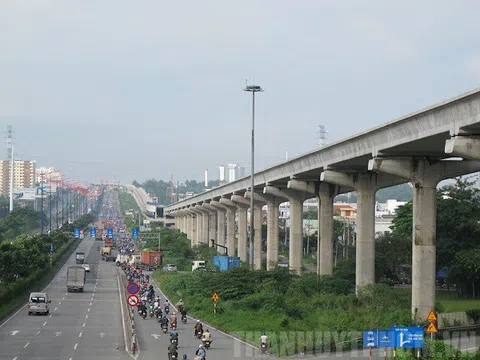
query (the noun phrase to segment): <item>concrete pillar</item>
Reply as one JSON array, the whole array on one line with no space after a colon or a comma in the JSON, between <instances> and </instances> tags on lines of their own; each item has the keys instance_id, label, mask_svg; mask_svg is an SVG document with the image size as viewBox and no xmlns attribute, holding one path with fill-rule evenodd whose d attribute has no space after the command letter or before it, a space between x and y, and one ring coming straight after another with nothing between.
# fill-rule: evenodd
<instances>
[{"instance_id":1,"label":"concrete pillar","mask_svg":"<svg viewBox=\"0 0 480 360\"><path fill-rule=\"evenodd\" d=\"M383 159L377 158L369 161L369 170L378 171L406 178L414 184L413 201L412 265L412 318L423 321L435 304L436 245L436 187L440 181L446 179L475 172L480 170L480 161L435 161L431 163L425 159Z\"/></svg>"},{"instance_id":2,"label":"concrete pillar","mask_svg":"<svg viewBox=\"0 0 480 360\"><path fill-rule=\"evenodd\" d=\"M290 269L294 271L301 276L302 272L303 241L303 201L295 199L290 199L290 231L289 254L289 263Z\"/></svg>"},{"instance_id":3,"label":"concrete pillar","mask_svg":"<svg viewBox=\"0 0 480 360\"><path fill-rule=\"evenodd\" d=\"M202 228L201 243L205 244L209 244L209 213L208 211L204 211L202 214Z\"/></svg>"},{"instance_id":4,"label":"concrete pillar","mask_svg":"<svg viewBox=\"0 0 480 360\"><path fill-rule=\"evenodd\" d=\"M254 230L254 269L259 271L262 267L262 205L254 205L254 222L253 226Z\"/></svg>"},{"instance_id":5,"label":"concrete pillar","mask_svg":"<svg viewBox=\"0 0 480 360\"><path fill-rule=\"evenodd\" d=\"M279 229L278 225L279 213L279 207L280 201L269 201L267 204L267 261L266 265L267 271L273 270L277 266L278 262Z\"/></svg>"},{"instance_id":6,"label":"concrete pillar","mask_svg":"<svg viewBox=\"0 0 480 360\"><path fill-rule=\"evenodd\" d=\"M226 212L226 221L227 237L226 244L228 251L229 256L235 256L235 209L229 207Z\"/></svg>"},{"instance_id":7,"label":"concrete pillar","mask_svg":"<svg viewBox=\"0 0 480 360\"><path fill-rule=\"evenodd\" d=\"M238 255L241 261L247 261L247 208L243 206L237 206L238 216Z\"/></svg>"},{"instance_id":8,"label":"concrete pillar","mask_svg":"<svg viewBox=\"0 0 480 360\"><path fill-rule=\"evenodd\" d=\"M333 201L336 194L335 186L325 183L321 183L319 187L318 196L318 216L319 222L317 252L317 274L322 275L331 275L333 272L333 222Z\"/></svg>"},{"instance_id":9,"label":"concrete pillar","mask_svg":"<svg viewBox=\"0 0 480 360\"><path fill-rule=\"evenodd\" d=\"M219 202L225 207L226 211L226 244L228 251L229 256L235 256L235 213L236 207L235 203L230 200L225 198L221 198Z\"/></svg>"},{"instance_id":10,"label":"concrete pillar","mask_svg":"<svg viewBox=\"0 0 480 360\"><path fill-rule=\"evenodd\" d=\"M210 212L209 216L209 220L208 241L209 247L211 243L211 241L212 239L216 241L217 237L217 213L215 212Z\"/></svg>"},{"instance_id":11,"label":"concrete pillar","mask_svg":"<svg viewBox=\"0 0 480 360\"><path fill-rule=\"evenodd\" d=\"M225 214L225 210L222 210L218 209L217 212L217 237L216 242L220 245L225 246ZM225 254L225 249L221 248L217 248L219 254Z\"/></svg>"},{"instance_id":12,"label":"concrete pillar","mask_svg":"<svg viewBox=\"0 0 480 360\"><path fill-rule=\"evenodd\" d=\"M357 197L356 242L356 283L357 289L362 286L375 283L375 205L376 183L376 177L369 174L359 174L358 180L356 186Z\"/></svg>"}]
</instances>

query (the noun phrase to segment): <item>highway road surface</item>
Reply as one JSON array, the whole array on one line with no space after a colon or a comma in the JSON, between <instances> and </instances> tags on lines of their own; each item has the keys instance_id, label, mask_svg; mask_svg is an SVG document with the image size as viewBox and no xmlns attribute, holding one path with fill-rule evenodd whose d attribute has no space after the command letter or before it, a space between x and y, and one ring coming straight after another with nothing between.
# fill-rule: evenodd
<instances>
[{"instance_id":1,"label":"highway road surface","mask_svg":"<svg viewBox=\"0 0 480 360\"><path fill-rule=\"evenodd\" d=\"M75 251L70 257L46 289L52 301L50 315L28 315L28 309L24 307L0 325L0 360L60 359L64 360L89 359L131 359L125 350L123 327L122 326L118 284L116 267L109 263L101 261L97 247L101 243L88 239L83 239L79 245L77 251L85 251L87 263L91 265L91 272L87 274L87 283L83 293L68 293L66 289L66 273L68 266L75 265Z\"/></svg>"}]
</instances>

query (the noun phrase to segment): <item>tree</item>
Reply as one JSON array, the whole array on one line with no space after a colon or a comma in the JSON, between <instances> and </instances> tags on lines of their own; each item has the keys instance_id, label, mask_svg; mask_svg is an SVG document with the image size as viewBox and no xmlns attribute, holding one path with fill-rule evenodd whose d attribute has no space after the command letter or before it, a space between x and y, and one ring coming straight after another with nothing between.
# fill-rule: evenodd
<instances>
[{"instance_id":1,"label":"tree","mask_svg":"<svg viewBox=\"0 0 480 360\"><path fill-rule=\"evenodd\" d=\"M454 265L451 267L447 277L447 282L451 284L455 284L460 295L466 296L470 295L473 297L480 293L480 249L476 249L472 250L465 250L458 252L455 256Z\"/></svg>"},{"instance_id":2,"label":"tree","mask_svg":"<svg viewBox=\"0 0 480 360\"><path fill-rule=\"evenodd\" d=\"M318 218L318 211L312 210L305 210L303 213L303 219L310 220L317 220Z\"/></svg>"},{"instance_id":3,"label":"tree","mask_svg":"<svg viewBox=\"0 0 480 360\"><path fill-rule=\"evenodd\" d=\"M480 225L478 221L480 217L480 202L479 191L472 187L472 183L465 179L457 178L455 185L447 186L437 191L437 268L448 267L454 264L455 257L457 252L464 250L474 249L480 247ZM392 233L394 236L406 239L412 239L413 206L411 201L406 204L398 208L396 217L392 222Z\"/></svg>"}]
</instances>

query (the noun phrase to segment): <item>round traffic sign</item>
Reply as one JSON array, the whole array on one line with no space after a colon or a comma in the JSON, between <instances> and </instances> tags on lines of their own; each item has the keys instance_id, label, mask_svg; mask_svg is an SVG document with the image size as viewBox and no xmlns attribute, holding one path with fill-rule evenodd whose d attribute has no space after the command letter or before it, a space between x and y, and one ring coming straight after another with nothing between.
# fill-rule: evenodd
<instances>
[{"instance_id":1,"label":"round traffic sign","mask_svg":"<svg viewBox=\"0 0 480 360\"><path fill-rule=\"evenodd\" d=\"M138 296L134 295L130 295L129 297L128 295L127 301L128 305L132 306L133 307L138 305L139 301L139 300Z\"/></svg>"},{"instance_id":2,"label":"round traffic sign","mask_svg":"<svg viewBox=\"0 0 480 360\"><path fill-rule=\"evenodd\" d=\"M132 295L135 294L136 294L140 291L140 287L137 283L133 282L132 282L128 284L127 288L127 292Z\"/></svg>"}]
</instances>

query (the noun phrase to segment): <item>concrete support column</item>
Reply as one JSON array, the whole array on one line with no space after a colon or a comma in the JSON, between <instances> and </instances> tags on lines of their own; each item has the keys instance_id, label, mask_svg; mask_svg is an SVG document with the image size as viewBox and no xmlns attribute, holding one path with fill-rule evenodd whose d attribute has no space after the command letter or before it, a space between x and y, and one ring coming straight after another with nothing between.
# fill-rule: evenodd
<instances>
[{"instance_id":1,"label":"concrete support column","mask_svg":"<svg viewBox=\"0 0 480 360\"><path fill-rule=\"evenodd\" d=\"M376 158L369 161L369 170L377 171L403 177L410 180L414 184L413 201L412 265L412 318L423 321L435 304L436 245L436 186L442 180L479 171L480 161L430 161L426 159L388 159ZM475 142L470 144L461 139L459 144L451 144L454 151L458 145L459 150L471 150L471 146L475 146Z\"/></svg>"},{"instance_id":2,"label":"concrete support column","mask_svg":"<svg viewBox=\"0 0 480 360\"><path fill-rule=\"evenodd\" d=\"M331 275L333 271L333 201L336 194L335 186L325 183L321 183L319 187L318 198L318 216L319 222L317 252L317 274L322 275Z\"/></svg>"},{"instance_id":3,"label":"concrete support column","mask_svg":"<svg viewBox=\"0 0 480 360\"><path fill-rule=\"evenodd\" d=\"M359 174L358 180L356 185L357 196L356 245L356 283L357 289L362 286L375 283L375 207L376 179L368 174Z\"/></svg>"},{"instance_id":4,"label":"concrete support column","mask_svg":"<svg viewBox=\"0 0 480 360\"><path fill-rule=\"evenodd\" d=\"M235 256L235 209L229 207L226 212L226 218L227 240L226 244L228 251L229 256Z\"/></svg>"},{"instance_id":5,"label":"concrete support column","mask_svg":"<svg viewBox=\"0 0 480 360\"><path fill-rule=\"evenodd\" d=\"M217 210L217 224L218 222L217 229L217 237L216 242L220 245L225 246L225 212L226 211L218 209L220 210ZM225 249L221 248L218 248L217 251L221 254L225 254Z\"/></svg>"},{"instance_id":6,"label":"concrete support column","mask_svg":"<svg viewBox=\"0 0 480 360\"><path fill-rule=\"evenodd\" d=\"M275 201L273 202L268 202L267 205L267 261L266 265L267 271L273 270L277 266L278 262L279 229L278 223L279 215L279 206L280 202Z\"/></svg>"},{"instance_id":7,"label":"concrete support column","mask_svg":"<svg viewBox=\"0 0 480 360\"><path fill-rule=\"evenodd\" d=\"M202 214L202 232L201 239L200 243L208 244L209 242L209 213L208 211L204 211Z\"/></svg>"},{"instance_id":8,"label":"concrete support column","mask_svg":"<svg viewBox=\"0 0 480 360\"><path fill-rule=\"evenodd\" d=\"M238 216L238 255L241 261L247 261L247 223L247 208L243 206L237 206Z\"/></svg>"},{"instance_id":9,"label":"concrete support column","mask_svg":"<svg viewBox=\"0 0 480 360\"><path fill-rule=\"evenodd\" d=\"M298 200L294 199L290 199L290 232L289 255L289 259L290 269L296 271L297 274L302 275L302 266L303 244L303 201Z\"/></svg>"},{"instance_id":10,"label":"concrete support column","mask_svg":"<svg viewBox=\"0 0 480 360\"><path fill-rule=\"evenodd\" d=\"M254 205L254 222L253 226L254 230L254 270L260 270L262 266L262 256L261 258L262 252L262 205Z\"/></svg>"},{"instance_id":11,"label":"concrete support column","mask_svg":"<svg viewBox=\"0 0 480 360\"><path fill-rule=\"evenodd\" d=\"M209 226L208 231L208 243L210 247L210 240L214 239L216 242L217 236L216 232L217 228L217 216L216 212L210 212L208 218L208 222Z\"/></svg>"}]
</instances>

